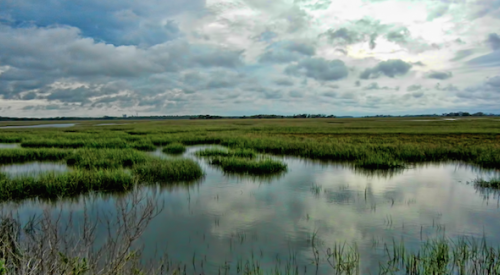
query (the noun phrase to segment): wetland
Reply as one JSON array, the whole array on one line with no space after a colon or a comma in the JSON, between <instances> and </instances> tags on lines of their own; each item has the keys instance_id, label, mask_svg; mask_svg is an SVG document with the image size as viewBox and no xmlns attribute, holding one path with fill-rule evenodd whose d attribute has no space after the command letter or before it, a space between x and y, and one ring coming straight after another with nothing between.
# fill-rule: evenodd
<instances>
[{"instance_id":1,"label":"wetland","mask_svg":"<svg viewBox=\"0 0 500 275\"><path fill-rule=\"evenodd\" d=\"M494 121L437 121L431 124L417 121L362 119L277 119L262 120L180 121L161 121L102 126L98 129L84 123L67 129L0 129L0 143L14 145L0 147L1 230L10 242L2 242L0 261L9 274L29 274L25 262L40 262L34 273L44 270L78 270L85 274L188 274L488 274L500 271L499 245L500 216L498 182L500 175L500 129ZM68 244L70 240L79 240L77 247ZM14 230L18 224L23 230Z\"/></svg>"}]
</instances>

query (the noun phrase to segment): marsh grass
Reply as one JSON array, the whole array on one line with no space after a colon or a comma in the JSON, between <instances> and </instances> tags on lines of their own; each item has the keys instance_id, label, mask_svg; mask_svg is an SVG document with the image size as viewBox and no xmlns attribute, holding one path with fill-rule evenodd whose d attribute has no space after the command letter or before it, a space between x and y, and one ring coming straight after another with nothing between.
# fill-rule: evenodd
<instances>
[{"instance_id":1,"label":"marsh grass","mask_svg":"<svg viewBox=\"0 0 500 275\"><path fill-rule=\"evenodd\" d=\"M201 150L196 152L195 155L202 157L230 157L249 158L255 158L256 155L254 151L250 149L239 148L230 150L207 148L209 149Z\"/></svg>"},{"instance_id":2,"label":"marsh grass","mask_svg":"<svg viewBox=\"0 0 500 275\"><path fill-rule=\"evenodd\" d=\"M487 188L500 189L500 178L494 178L489 180L481 179L483 178L479 178L473 181L473 182L476 187L485 188Z\"/></svg>"},{"instance_id":3,"label":"marsh grass","mask_svg":"<svg viewBox=\"0 0 500 275\"><path fill-rule=\"evenodd\" d=\"M85 169L113 169L125 167L130 167L137 164L141 164L147 162L151 157L146 154L145 153L130 149L79 149L74 151L67 159L67 165Z\"/></svg>"},{"instance_id":4,"label":"marsh grass","mask_svg":"<svg viewBox=\"0 0 500 275\"><path fill-rule=\"evenodd\" d=\"M203 171L197 162L189 159L164 159L152 158L147 162L133 167L132 171L142 181L153 183L158 182L162 183L176 181L193 181L203 177Z\"/></svg>"},{"instance_id":5,"label":"marsh grass","mask_svg":"<svg viewBox=\"0 0 500 275\"><path fill-rule=\"evenodd\" d=\"M129 146L132 148L137 150L146 151L153 151L157 148L156 147L151 141L147 140L139 140L134 142Z\"/></svg>"},{"instance_id":6,"label":"marsh grass","mask_svg":"<svg viewBox=\"0 0 500 275\"><path fill-rule=\"evenodd\" d=\"M179 155L177 154L182 154L186 151L186 147L183 144L179 143L171 143L163 148L162 151L163 153L170 154Z\"/></svg>"},{"instance_id":7,"label":"marsh grass","mask_svg":"<svg viewBox=\"0 0 500 275\"><path fill-rule=\"evenodd\" d=\"M75 170L64 173L46 173L36 177L26 176L20 176L13 178L8 178L4 175L0 176L0 201L13 200L18 200L36 197L46 199L52 199L60 197L69 197L87 193L92 191L109 192L129 190L133 186L135 181L132 174L122 169L116 169L114 170Z\"/></svg>"},{"instance_id":8,"label":"marsh grass","mask_svg":"<svg viewBox=\"0 0 500 275\"><path fill-rule=\"evenodd\" d=\"M268 158L256 160L244 158L232 157L215 157L210 159L209 163L216 166L220 167L225 173L246 173L256 175L267 174L271 174L283 172L287 170L287 164L280 161Z\"/></svg>"},{"instance_id":9,"label":"marsh grass","mask_svg":"<svg viewBox=\"0 0 500 275\"><path fill-rule=\"evenodd\" d=\"M417 275L438 274L457 274L461 275L500 274L500 249L488 245L485 238L479 241L471 238L460 238L457 240L437 239L433 240L429 240L422 244L418 250L410 250L402 243L384 244L387 262L381 263L379 274L413 274Z\"/></svg>"},{"instance_id":10,"label":"marsh grass","mask_svg":"<svg viewBox=\"0 0 500 275\"><path fill-rule=\"evenodd\" d=\"M64 160L74 153L70 150L54 149L32 149L14 148L12 149L4 149L0 150L0 164L4 164L19 163L33 161L57 161Z\"/></svg>"}]
</instances>

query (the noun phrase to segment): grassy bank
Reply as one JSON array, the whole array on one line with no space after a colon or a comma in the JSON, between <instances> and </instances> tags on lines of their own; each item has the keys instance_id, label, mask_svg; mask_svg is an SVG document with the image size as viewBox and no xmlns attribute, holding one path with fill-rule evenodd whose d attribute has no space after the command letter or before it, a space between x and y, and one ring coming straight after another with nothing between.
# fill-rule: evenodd
<instances>
[{"instance_id":1,"label":"grassy bank","mask_svg":"<svg viewBox=\"0 0 500 275\"><path fill-rule=\"evenodd\" d=\"M136 155L118 150L109 150L102 152L95 152L91 150L85 150L73 155L66 161L73 163L73 170L65 173L46 173L36 177L28 176L9 177L0 173L0 201L19 200L36 197L41 198L53 199L61 197L69 197L92 192L118 192L130 190L135 184L150 184L159 183L166 184L193 181L202 177L203 172L200 166L192 160L182 159L166 160L140 155ZM130 171L123 168L129 167Z\"/></svg>"},{"instance_id":2,"label":"grassy bank","mask_svg":"<svg viewBox=\"0 0 500 275\"><path fill-rule=\"evenodd\" d=\"M254 158L256 155L254 151L249 149L241 148L230 150L218 149L208 148L210 149L201 150L196 152L196 155L202 157L230 157L249 158Z\"/></svg>"},{"instance_id":3,"label":"grassy bank","mask_svg":"<svg viewBox=\"0 0 500 275\"><path fill-rule=\"evenodd\" d=\"M280 161L269 159L265 159L255 160L243 158L231 157L215 157L210 160L210 164L220 167L224 172L229 173L246 173L255 175L270 174L279 173L287 170L287 165Z\"/></svg>"},{"instance_id":4,"label":"grassy bank","mask_svg":"<svg viewBox=\"0 0 500 275\"><path fill-rule=\"evenodd\" d=\"M174 155L182 154L186 151L186 147L183 144L179 143L171 143L163 148L162 151L163 152L167 154L176 154Z\"/></svg>"},{"instance_id":5,"label":"grassy bank","mask_svg":"<svg viewBox=\"0 0 500 275\"><path fill-rule=\"evenodd\" d=\"M4 176L0 177L0 201L13 200L19 200L36 197L47 199L52 199L60 197L69 197L87 193L93 191L105 192L129 190L133 186L135 181L133 175L121 169L115 170L77 170L65 173L47 173L37 177L21 176L23 177L8 178Z\"/></svg>"}]
</instances>

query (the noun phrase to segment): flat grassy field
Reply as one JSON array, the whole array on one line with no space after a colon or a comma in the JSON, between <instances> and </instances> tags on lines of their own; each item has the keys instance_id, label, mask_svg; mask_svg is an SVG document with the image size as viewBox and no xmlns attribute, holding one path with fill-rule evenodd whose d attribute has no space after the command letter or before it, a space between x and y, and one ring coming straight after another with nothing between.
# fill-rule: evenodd
<instances>
[{"instance_id":1,"label":"flat grassy field","mask_svg":"<svg viewBox=\"0 0 500 275\"><path fill-rule=\"evenodd\" d=\"M306 158L343 162L358 168L371 169L383 169L402 168L417 163L443 161L460 161L486 168L500 168L500 118L457 118L451 121L440 118L377 118L355 119L322 118L318 119L235 119L213 120L168 120L146 121L135 120L111 121L63 121L50 123L77 123L71 128L0 128L0 143L20 143L20 148L0 149L0 163L7 164L34 161L61 161L73 168L72 172L60 175L49 175L35 179L27 177L13 180L4 175L0 177L0 200L21 199L35 196L52 197L74 195L78 192L124 190L137 183L148 182L159 182L190 181L202 177L203 172L197 163L189 159L163 160L146 153L161 148L166 154L182 154L188 145L216 144L228 147L230 151L210 150L197 153L200 157L209 158L211 163L227 172L255 174L273 173L286 170L286 164L270 159L255 159L256 154L288 155ZM33 122L2 122L0 125L33 125ZM82 178L91 179L92 184L82 184ZM112 123L116 125L97 126L104 123Z\"/></svg>"}]
</instances>

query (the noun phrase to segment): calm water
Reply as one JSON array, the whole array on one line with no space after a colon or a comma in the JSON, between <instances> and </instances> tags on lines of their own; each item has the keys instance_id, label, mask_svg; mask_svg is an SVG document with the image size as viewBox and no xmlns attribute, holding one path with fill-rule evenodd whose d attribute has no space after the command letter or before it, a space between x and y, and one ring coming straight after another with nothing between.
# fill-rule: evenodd
<instances>
[{"instance_id":1,"label":"calm water","mask_svg":"<svg viewBox=\"0 0 500 275\"><path fill-rule=\"evenodd\" d=\"M66 164L61 163L43 162L27 162L29 163L16 164L4 165L0 165L0 172L4 173L11 177L15 177L24 175L37 176L49 172L61 173L63 172L70 171Z\"/></svg>"},{"instance_id":2,"label":"calm water","mask_svg":"<svg viewBox=\"0 0 500 275\"><path fill-rule=\"evenodd\" d=\"M0 127L0 129L5 129L24 128L57 128L72 127L76 125L77 124L73 124L70 123L66 124L49 124L31 125L12 126L4 126Z\"/></svg>"},{"instance_id":3,"label":"calm water","mask_svg":"<svg viewBox=\"0 0 500 275\"><path fill-rule=\"evenodd\" d=\"M226 261L250 258L251 254L265 267L273 267L277 258L286 261L290 254L294 254L303 274L305 265L309 273L313 274L311 245L309 241L314 233L318 235L317 243L322 259L327 248L337 242L356 243L361 255L362 275L377 268L382 252L380 247L373 245L403 239L409 247L416 247L422 239L441 236L452 237L464 236L481 237L485 234L492 245L500 245L500 212L498 198L491 195L489 199L467 182L481 176L488 178L498 172L484 171L464 165L450 163L421 165L410 169L394 171L387 173L371 173L334 164L325 164L293 158L283 158L288 164L288 173L268 179L228 176L211 167L203 160L199 160L206 174L203 181L188 187L161 188L160 199L166 207L151 223L144 235L143 241L147 249L144 257L152 257L155 246L162 252L168 252L171 260L186 262L190 267L194 252L198 260L207 257L204 269L210 274ZM81 198L59 202L55 207L52 203L29 201L18 204L11 203L3 205L4 209L16 208L23 218L47 209L61 208L63 212L73 211L76 216L82 216L84 198L93 210L114 211L114 196L106 195ZM325 261L320 266L320 274L330 274ZM185 156L196 159L192 154L200 146L189 149ZM157 150L156 155L170 158ZM150 193L155 188L145 187Z\"/></svg>"}]
</instances>

